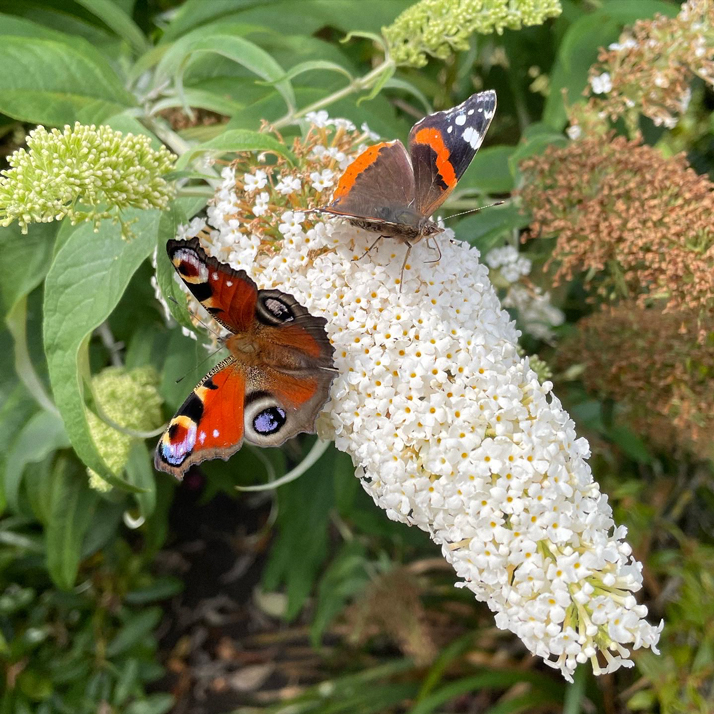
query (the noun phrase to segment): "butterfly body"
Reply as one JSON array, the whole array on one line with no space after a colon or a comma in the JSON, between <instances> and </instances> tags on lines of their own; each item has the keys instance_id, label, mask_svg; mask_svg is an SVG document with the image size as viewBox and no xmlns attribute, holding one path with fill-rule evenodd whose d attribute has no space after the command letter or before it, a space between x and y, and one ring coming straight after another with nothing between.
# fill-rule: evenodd
<instances>
[{"instance_id":1,"label":"butterfly body","mask_svg":"<svg viewBox=\"0 0 714 714\"><path fill-rule=\"evenodd\" d=\"M409 245L407 256L413 245L444 230L430 218L451 193L478 150L495 113L497 95L492 90L473 95L457 107L430 115L416 123L411 129L407 149L399 140L378 143L368 148L347 167L340 179L331 203L317 210L348 220L357 227L379 233L381 237L395 238Z\"/></svg>"},{"instance_id":2,"label":"butterfly body","mask_svg":"<svg viewBox=\"0 0 714 714\"><path fill-rule=\"evenodd\" d=\"M236 271L206 254L196 238L189 241L168 241L167 251L176 270L193 294L212 316L231 333L222 341L230 355L210 371L191 393L169 424L156 449L155 467L181 478L190 465L212 458L228 458L240 448L244 439L261 446L277 446L300 432L314 432L316 417L327 399L335 372L332 359L333 351L324 329L325 319L313 316L291 296L278 290L259 290L245 271Z\"/></svg>"}]
</instances>

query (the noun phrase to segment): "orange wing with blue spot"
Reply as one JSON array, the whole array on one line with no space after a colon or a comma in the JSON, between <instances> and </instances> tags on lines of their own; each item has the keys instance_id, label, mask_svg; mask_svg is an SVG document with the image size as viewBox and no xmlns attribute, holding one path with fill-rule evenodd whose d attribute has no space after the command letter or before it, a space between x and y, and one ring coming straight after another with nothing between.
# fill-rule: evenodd
<instances>
[{"instance_id":1,"label":"orange wing with blue spot","mask_svg":"<svg viewBox=\"0 0 714 714\"><path fill-rule=\"evenodd\" d=\"M446 199L470 164L483 141L496 110L496 93L492 90L473 95L459 106L427 116L413 126L409 136L409 148L415 183L416 202L415 209L420 215L431 216Z\"/></svg>"}]
</instances>

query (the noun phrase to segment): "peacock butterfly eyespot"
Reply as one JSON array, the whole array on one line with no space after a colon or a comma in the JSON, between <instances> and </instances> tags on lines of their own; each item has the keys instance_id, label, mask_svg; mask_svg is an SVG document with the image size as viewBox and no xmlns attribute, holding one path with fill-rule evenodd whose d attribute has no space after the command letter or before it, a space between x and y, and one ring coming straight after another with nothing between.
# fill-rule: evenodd
<instances>
[{"instance_id":1,"label":"peacock butterfly eyespot","mask_svg":"<svg viewBox=\"0 0 714 714\"><path fill-rule=\"evenodd\" d=\"M253 427L256 432L264 436L277 433L285 424L287 420L285 411L279 407L269 407L258 414L253 420Z\"/></svg>"}]
</instances>

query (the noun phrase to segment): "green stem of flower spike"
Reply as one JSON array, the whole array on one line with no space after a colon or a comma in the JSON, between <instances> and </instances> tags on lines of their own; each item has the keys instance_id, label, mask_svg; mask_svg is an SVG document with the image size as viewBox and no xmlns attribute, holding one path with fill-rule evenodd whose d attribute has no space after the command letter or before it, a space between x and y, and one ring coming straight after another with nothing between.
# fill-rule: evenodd
<instances>
[{"instance_id":1,"label":"green stem of flower spike","mask_svg":"<svg viewBox=\"0 0 714 714\"><path fill-rule=\"evenodd\" d=\"M272 124L273 128L280 129L311 112L319 111L356 92L365 91L381 84L380 80L385 81L391 76L396 68L394 61L388 55L378 66L362 77L357 78L341 89L295 112L287 114Z\"/></svg>"}]
</instances>

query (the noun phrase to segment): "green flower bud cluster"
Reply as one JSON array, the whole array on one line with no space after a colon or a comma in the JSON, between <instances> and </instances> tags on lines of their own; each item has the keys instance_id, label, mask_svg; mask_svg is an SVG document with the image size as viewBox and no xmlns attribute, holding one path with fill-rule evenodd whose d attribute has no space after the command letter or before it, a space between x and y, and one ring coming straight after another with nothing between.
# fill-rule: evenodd
<instances>
[{"instance_id":1,"label":"green flower bud cluster","mask_svg":"<svg viewBox=\"0 0 714 714\"><path fill-rule=\"evenodd\" d=\"M111 421L124 428L139 431L150 431L159 427L163 421L161 406L162 400L156 388L159 380L158 374L152 366L146 366L128 370L122 367L108 367L93 378L92 383L94 397L103 412ZM111 471L119 476L128 462L129 454L134 437L115 429L90 410L87 415L91 434L100 454ZM108 491L112 487L95 472L88 468L90 486L100 491Z\"/></svg>"},{"instance_id":2,"label":"green flower bud cluster","mask_svg":"<svg viewBox=\"0 0 714 714\"><path fill-rule=\"evenodd\" d=\"M16 150L8 159L10 169L0 172L0 225L6 226L17 220L24 233L30 223L60 220L67 216L75 223L88 220L96 222L111 217L120 220L119 213L126 208L165 209L173 195L173 185L161 177L173 168L175 157L163 146L157 151L152 148L150 138L145 135L123 134L106 126L84 126L77 123L73 127L65 126L63 131L56 129L48 131L40 125L28 135L27 149Z\"/></svg>"},{"instance_id":3,"label":"green flower bud cluster","mask_svg":"<svg viewBox=\"0 0 714 714\"><path fill-rule=\"evenodd\" d=\"M400 66L423 67L427 62L427 54L444 60L455 52L468 49L472 33L489 34L494 32L501 34L504 29L519 29L524 26L542 24L547 18L559 15L562 10L560 0L421 0L398 16L394 23L382 31L389 45L391 57Z\"/></svg>"}]
</instances>

